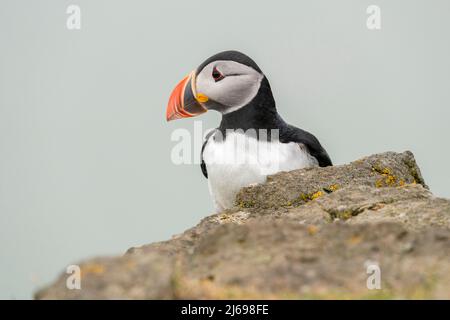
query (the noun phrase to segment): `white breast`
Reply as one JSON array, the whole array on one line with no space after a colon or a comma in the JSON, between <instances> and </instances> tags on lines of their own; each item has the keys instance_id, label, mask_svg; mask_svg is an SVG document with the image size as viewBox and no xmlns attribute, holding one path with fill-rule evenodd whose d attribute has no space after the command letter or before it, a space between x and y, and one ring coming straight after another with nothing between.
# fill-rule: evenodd
<instances>
[{"instance_id":1,"label":"white breast","mask_svg":"<svg viewBox=\"0 0 450 320\"><path fill-rule=\"evenodd\" d=\"M254 138L241 133L232 133L227 135L225 141L216 141L211 137L205 147L203 154L203 158L207 167L209 187L217 212L232 207L234 204L236 194L242 187L257 183L265 183L267 175L283 171L289 171L318 165L317 160L309 154L303 146L297 143L281 143L277 141L259 141Z\"/></svg>"}]
</instances>

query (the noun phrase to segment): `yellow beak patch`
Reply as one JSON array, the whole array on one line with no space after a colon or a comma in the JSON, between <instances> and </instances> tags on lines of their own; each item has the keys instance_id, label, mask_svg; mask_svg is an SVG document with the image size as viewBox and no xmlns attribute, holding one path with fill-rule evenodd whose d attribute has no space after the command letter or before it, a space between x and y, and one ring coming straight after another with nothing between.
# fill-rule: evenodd
<instances>
[{"instance_id":1,"label":"yellow beak patch","mask_svg":"<svg viewBox=\"0 0 450 320\"><path fill-rule=\"evenodd\" d=\"M196 96L197 101L201 103L204 103L208 101L210 99L207 96L201 93L198 93Z\"/></svg>"}]
</instances>

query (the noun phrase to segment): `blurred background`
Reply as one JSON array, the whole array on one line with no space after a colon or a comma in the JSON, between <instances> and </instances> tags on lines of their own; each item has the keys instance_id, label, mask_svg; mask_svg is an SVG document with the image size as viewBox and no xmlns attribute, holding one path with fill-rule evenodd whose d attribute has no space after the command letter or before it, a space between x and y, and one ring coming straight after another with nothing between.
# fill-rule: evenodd
<instances>
[{"instance_id":1,"label":"blurred background","mask_svg":"<svg viewBox=\"0 0 450 320\"><path fill-rule=\"evenodd\" d=\"M176 165L171 162L171 134L177 127L193 131L194 119L165 123L165 108L171 90L180 79L211 55L224 50L235 49L246 53L257 62L270 81L280 113L288 122L314 133L321 141L336 164L342 164L378 152L412 150L427 183L437 196L449 197L450 151L448 147L450 107L450 1L401 0L221 1L70 0L2 0L0 6L0 298L31 298L34 291L56 278L67 266L91 256L121 254L130 247L166 239L192 226L212 211L207 185L198 165ZM66 8L73 4L81 8L81 30L68 30ZM369 30L366 25L368 5L381 7L381 30ZM204 129L216 127L221 119L218 113L211 112L201 116Z\"/></svg>"}]
</instances>

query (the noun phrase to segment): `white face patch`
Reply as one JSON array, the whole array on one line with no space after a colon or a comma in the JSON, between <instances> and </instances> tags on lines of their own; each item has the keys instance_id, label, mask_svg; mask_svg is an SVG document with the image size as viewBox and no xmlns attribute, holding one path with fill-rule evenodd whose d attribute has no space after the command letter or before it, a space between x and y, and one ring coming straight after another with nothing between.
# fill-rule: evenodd
<instances>
[{"instance_id":1,"label":"white face patch","mask_svg":"<svg viewBox=\"0 0 450 320\"><path fill-rule=\"evenodd\" d=\"M203 69L197 76L196 82L197 92L205 95L210 99L219 103L227 107L222 113L232 112L248 104L257 94L262 80L264 76L252 68L234 61L219 60L212 62L203 68ZM212 75L214 67L225 77L221 80L216 82Z\"/></svg>"}]
</instances>

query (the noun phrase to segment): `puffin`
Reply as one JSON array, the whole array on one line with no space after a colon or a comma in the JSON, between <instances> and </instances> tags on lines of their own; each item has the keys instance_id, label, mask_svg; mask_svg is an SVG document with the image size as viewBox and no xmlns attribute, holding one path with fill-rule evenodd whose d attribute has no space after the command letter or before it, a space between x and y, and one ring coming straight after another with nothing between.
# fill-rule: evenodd
<instances>
[{"instance_id":1,"label":"puffin","mask_svg":"<svg viewBox=\"0 0 450 320\"><path fill-rule=\"evenodd\" d=\"M191 72L176 85L170 96L166 111L166 121L184 118L194 117L211 110L221 113L222 118L219 127L211 131L205 136L201 151L200 162L201 171L207 180L216 213L236 206L235 198L241 188L266 182L267 176L280 172L319 166L321 167L332 166L332 162L327 152L313 134L285 122L277 111L276 104L267 78L256 63L249 57L241 52L232 50L218 53L205 60L200 66Z\"/></svg>"}]
</instances>

